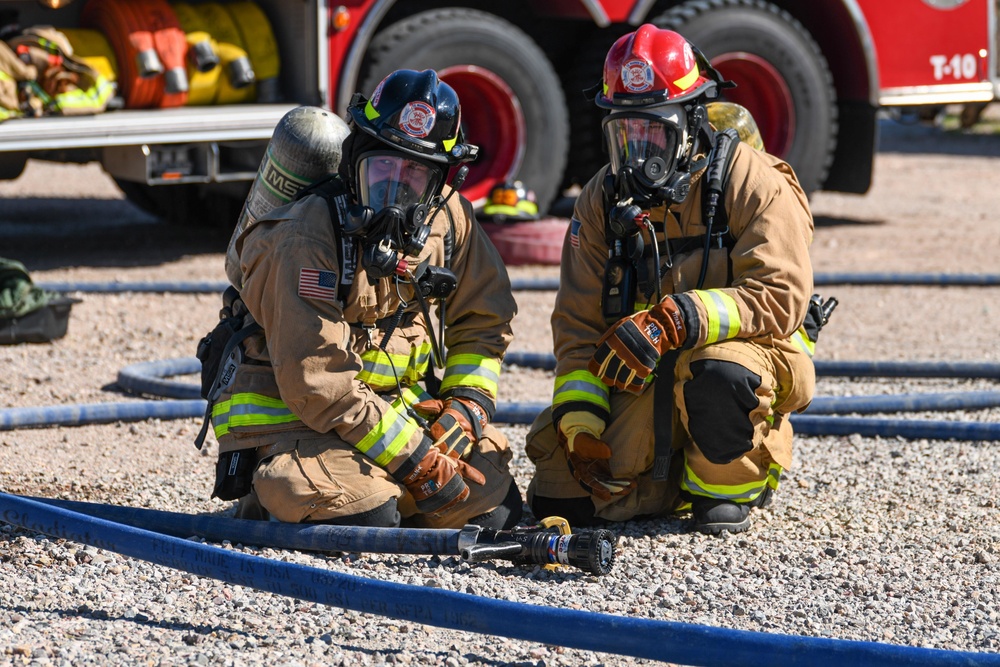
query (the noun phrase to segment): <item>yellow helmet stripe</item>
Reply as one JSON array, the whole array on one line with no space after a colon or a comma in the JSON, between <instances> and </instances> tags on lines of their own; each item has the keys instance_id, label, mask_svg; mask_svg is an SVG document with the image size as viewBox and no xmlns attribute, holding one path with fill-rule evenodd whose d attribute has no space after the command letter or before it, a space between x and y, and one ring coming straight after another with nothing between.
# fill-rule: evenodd
<instances>
[{"instance_id":1,"label":"yellow helmet stripe","mask_svg":"<svg viewBox=\"0 0 1000 667\"><path fill-rule=\"evenodd\" d=\"M683 77L675 81L673 84L682 90L686 90L694 84L700 75L697 65L695 65L690 72Z\"/></svg>"}]
</instances>

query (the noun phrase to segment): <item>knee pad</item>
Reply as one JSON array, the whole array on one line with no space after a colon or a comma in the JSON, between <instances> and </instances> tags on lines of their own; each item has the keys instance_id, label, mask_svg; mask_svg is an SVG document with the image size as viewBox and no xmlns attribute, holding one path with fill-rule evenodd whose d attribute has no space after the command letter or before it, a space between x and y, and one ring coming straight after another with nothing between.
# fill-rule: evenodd
<instances>
[{"instance_id":1,"label":"knee pad","mask_svg":"<svg viewBox=\"0 0 1000 667\"><path fill-rule=\"evenodd\" d=\"M533 513L538 520L553 516L564 518L573 528L600 525L606 522L602 519L595 517L595 507L590 497L562 498L552 498L535 495L532 500L531 507Z\"/></svg>"},{"instance_id":2,"label":"knee pad","mask_svg":"<svg viewBox=\"0 0 1000 667\"><path fill-rule=\"evenodd\" d=\"M516 526L523 514L523 502L521 494L515 482L512 479L507 495L500 505L488 512L469 519L468 523L491 529L506 530Z\"/></svg>"},{"instance_id":3,"label":"knee pad","mask_svg":"<svg viewBox=\"0 0 1000 667\"><path fill-rule=\"evenodd\" d=\"M302 523L348 526L377 527L399 527L401 518L397 506L396 498L391 498L380 506L366 512L328 519L313 521L306 520Z\"/></svg>"},{"instance_id":4,"label":"knee pad","mask_svg":"<svg viewBox=\"0 0 1000 667\"><path fill-rule=\"evenodd\" d=\"M749 414L759 406L759 400L755 393L761 383L761 377L737 363L713 359L695 361L691 365L693 378L684 385L684 397L690 433L695 443L707 460L714 464L726 464L753 450L754 427Z\"/></svg>"}]
</instances>

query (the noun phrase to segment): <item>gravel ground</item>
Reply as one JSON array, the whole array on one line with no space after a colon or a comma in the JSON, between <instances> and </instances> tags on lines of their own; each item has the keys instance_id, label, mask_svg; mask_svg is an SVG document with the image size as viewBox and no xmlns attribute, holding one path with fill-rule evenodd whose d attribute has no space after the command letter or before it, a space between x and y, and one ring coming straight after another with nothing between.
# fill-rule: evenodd
<instances>
[{"instance_id":1,"label":"gravel ground","mask_svg":"<svg viewBox=\"0 0 1000 667\"><path fill-rule=\"evenodd\" d=\"M618 560L609 577L514 566L504 561L469 566L452 557L298 553L227 545L237 551L344 573L519 602L729 628L989 653L1000 653L1000 529L997 508L1000 449L997 443L851 436L798 437L794 462L771 509L757 513L749 533L717 538L688 533L686 517L618 525ZM299 600L226 583L0 524L0 663L42 665L617 665L654 664L646 660L581 650L438 628ZM875 185L865 197L820 193L812 199L818 229L812 251L816 272L921 272L996 273L1000 242L1000 193L984 184L1000 158L1000 135L885 124L875 167ZM33 163L19 180L0 184L0 255L25 261L35 281L223 281L222 254L228 234L169 227L131 207L97 167ZM200 454L192 445L200 419L0 431L0 489L13 493L204 514L226 514L232 504L210 499L215 440ZM50 344L0 347L6 407L129 401L115 386L117 370L131 363L193 356L196 341L213 325L219 304L215 295L87 293L73 309L68 336ZM829 286L819 290L841 302L819 345L817 360L998 361L999 288ZM996 390L988 380L821 378L818 396ZM513 351L549 352L551 292L519 293ZM552 375L539 369L507 368L501 401L546 401L551 395ZM1000 422L1000 407L982 410L887 416L912 419ZM523 490L532 471L522 451L526 426L504 426L516 452L513 469ZM554 277L554 267L511 267L512 277Z\"/></svg>"}]
</instances>

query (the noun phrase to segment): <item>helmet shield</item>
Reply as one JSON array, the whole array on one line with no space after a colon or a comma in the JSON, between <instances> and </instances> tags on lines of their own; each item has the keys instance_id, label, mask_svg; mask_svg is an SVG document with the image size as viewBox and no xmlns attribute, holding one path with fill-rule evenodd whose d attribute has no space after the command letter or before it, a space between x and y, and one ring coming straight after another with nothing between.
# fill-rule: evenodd
<instances>
[{"instance_id":1,"label":"helmet shield","mask_svg":"<svg viewBox=\"0 0 1000 667\"><path fill-rule=\"evenodd\" d=\"M357 190L361 205L371 208L374 214L392 205L406 212L413 204L428 204L440 193L444 179L444 170L428 162L398 153L377 151L360 156L357 168Z\"/></svg>"},{"instance_id":2,"label":"helmet shield","mask_svg":"<svg viewBox=\"0 0 1000 667\"><path fill-rule=\"evenodd\" d=\"M664 115L638 112L613 113L605 118L602 125L609 154L612 173L620 174L626 166L638 173L650 172L646 175L649 181L658 181L673 172L684 149L686 120L683 107L671 105Z\"/></svg>"}]
</instances>

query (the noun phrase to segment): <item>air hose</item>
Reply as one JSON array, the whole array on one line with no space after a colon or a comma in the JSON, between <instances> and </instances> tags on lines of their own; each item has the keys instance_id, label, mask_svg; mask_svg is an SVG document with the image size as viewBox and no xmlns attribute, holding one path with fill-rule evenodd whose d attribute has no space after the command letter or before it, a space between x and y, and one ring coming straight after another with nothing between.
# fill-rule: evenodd
<instances>
[{"instance_id":1,"label":"air hose","mask_svg":"<svg viewBox=\"0 0 1000 667\"><path fill-rule=\"evenodd\" d=\"M712 667L735 667L750 664L768 664L780 655L782 664L791 666L838 667L845 664L911 667L935 665L999 666L1000 655L747 631L613 615L490 599L436 588L383 582L329 570L273 560L131 527L10 494L0 493L0 514L4 521L23 529L77 542L145 561L238 585L311 602L433 626L600 652L607 652L679 664Z\"/></svg>"}]
</instances>

